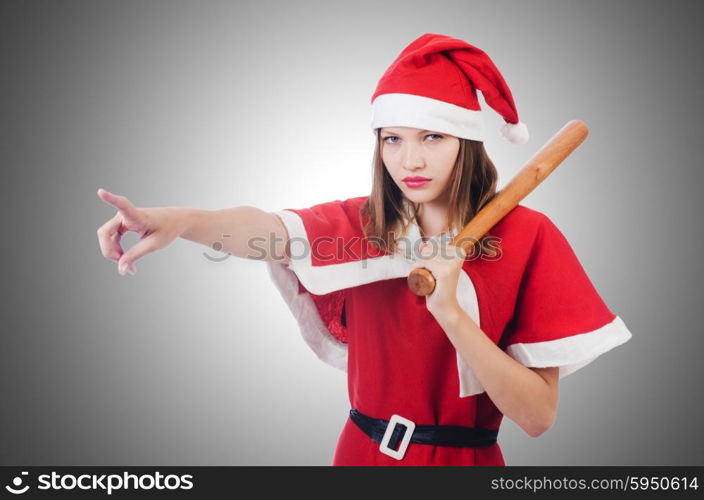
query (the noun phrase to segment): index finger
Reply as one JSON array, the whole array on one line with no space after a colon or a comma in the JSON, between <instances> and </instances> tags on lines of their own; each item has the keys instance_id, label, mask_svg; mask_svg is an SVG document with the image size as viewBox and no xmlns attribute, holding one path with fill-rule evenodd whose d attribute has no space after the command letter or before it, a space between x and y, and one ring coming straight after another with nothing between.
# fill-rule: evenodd
<instances>
[{"instance_id":1,"label":"index finger","mask_svg":"<svg viewBox=\"0 0 704 500\"><path fill-rule=\"evenodd\" d=\"M111 205L128 214L132 214L135 209L134 205L124 196L114 194L104 189L100 188L97 193L100 198L107 203Z\"/></svg>"}]
</instances>

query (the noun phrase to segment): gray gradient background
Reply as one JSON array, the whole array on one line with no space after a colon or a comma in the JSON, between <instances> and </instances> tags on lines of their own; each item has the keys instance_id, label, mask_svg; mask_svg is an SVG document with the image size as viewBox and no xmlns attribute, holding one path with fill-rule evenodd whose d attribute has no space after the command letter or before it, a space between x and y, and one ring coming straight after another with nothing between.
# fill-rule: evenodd
<instances>
[{"instance_id":1,"label":"gray gradient background","mask_svg":"<svg viewBox=\"0 0 704 500\"><path fill-rule=\"evenodd\" d=\"M178 205L214 209L248 204L272 211L368 194L372 148L369 99L381 74L407 43L427 31L464 38L488 52L504 75L533 137L527 146L511 146L499 137L500 118L484 104L488 135L486 146L500 171L502 186L538 147L571 118L583 119L592 133L579 150L522 203L549 215L568 238L602 297L630 328L634 338L562 381L558 418L553 428L535 440L506 418L498 435L508 465L704 465L702 381L702 224L700 220L702 76L701 5L694 2L436 1L355 2L191 2L3 1L0 8L1 99L2 334L0 338L0 465L328 465L349 409L345 374L319 361L299 336L296 323L261 263L232 258L216 264L204 257L209 248L182 239L137 263L137 276L123 276L100 254L95 230L115 213L95 195L99 186L126 196L138 206Z\"/></svg>"}]
</instances>

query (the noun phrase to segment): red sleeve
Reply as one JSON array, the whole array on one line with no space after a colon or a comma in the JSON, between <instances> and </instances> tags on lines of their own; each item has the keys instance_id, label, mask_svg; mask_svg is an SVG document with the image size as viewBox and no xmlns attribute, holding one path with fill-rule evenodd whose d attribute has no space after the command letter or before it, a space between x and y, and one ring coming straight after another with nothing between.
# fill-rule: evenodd
<instances>
[{"instance_id":1,"label":"red sleeve","mask_svg":"<svg viewBox=\"0 0 704 500\"><path fill-rule=\"evenodd\" d=\"M522 276L513 316L503 334L499 344L510 355L526 366L535 367L559 366L561 377L569 374L587 364L603 353L627 341L631 335L622 320L610 310L595 288L566 238L548 217L542 216L533 245Z\"/></svg>"}]
</instances>

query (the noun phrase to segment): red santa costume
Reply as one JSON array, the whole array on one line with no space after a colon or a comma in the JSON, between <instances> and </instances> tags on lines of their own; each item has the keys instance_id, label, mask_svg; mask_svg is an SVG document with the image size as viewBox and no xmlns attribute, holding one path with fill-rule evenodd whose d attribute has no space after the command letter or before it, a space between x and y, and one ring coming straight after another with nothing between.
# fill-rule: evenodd
<instances>
[{"instance_id":1,"label":"red santa costume","mask_svg":"<svg viewBox=\"0 0 704 500\"><path fill-rule=\"evenodd\" d=\"M351 410L336 447L332 465L505 465L496 436L503 416L427 308L425 297L414 295L406 283L422 234L406 202L407 232L397 238L400 250L393 254L378 250L365 237L360 211L367 195L303 208L276 211L289 233L292 253L289 265L267 262L270 275L298 323L305 341L322 361L347 372ZM558 367L561 379L632 337L623 321L608 308L595 289L565 237L546 215L519 204L491 229L490 233L501 245L496 257L467 258L460 272L456 296L461 307L496 345L526 367ZM526 142L528 129L519 121L509 89L486 53L461 40L437 34L425 34L410 44L384 74L374 94L372 127L401 126L420 128L480 141L485 138L475 90L481 90L487 103L508 121L502 131L512 143ZM421 441L426 432L453 437L472 435L473 446ZM450 241L456 231L431 239Z\"/></svg>"}]
</instances>

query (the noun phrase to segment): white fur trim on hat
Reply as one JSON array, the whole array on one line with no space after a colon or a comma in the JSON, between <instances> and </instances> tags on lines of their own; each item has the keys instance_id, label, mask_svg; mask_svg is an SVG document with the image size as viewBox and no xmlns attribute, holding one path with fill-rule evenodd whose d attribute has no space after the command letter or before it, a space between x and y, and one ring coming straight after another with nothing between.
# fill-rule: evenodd
<instances>
[{"instance_id":1,"label":"white fur trim on hat","mask_svg":"<svg viewBox=\"0 0 704 500\"><path fill-rule=\"evenodd\" d=\"M380 94L372 103L372 131L378 128L389 127L409 127L442 132L458 137L478 141L485 141L485 128L481 112L468 109L436 99L411 94L399 93Z\"/></svg>"}]
</instances>

